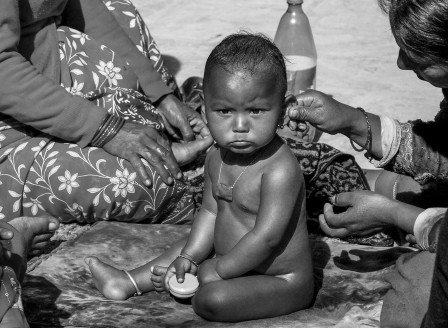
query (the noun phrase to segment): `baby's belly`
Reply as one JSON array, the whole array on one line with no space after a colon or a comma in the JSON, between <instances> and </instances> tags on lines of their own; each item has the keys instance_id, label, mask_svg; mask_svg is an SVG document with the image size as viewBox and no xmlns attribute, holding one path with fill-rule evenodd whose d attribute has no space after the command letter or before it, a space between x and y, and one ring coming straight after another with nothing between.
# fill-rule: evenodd
<instances>
[{"instance_id":1,"label":"baby's belly","mask_svg":"<svg viewBox=\"0 0 448 328\"><path fill-rule=\"evenodd\" d=\"M280 275L292 273L300 271L301 265L297 259L301 258L297 251L300 248L291 245L285 246L279 245L278 249L273 251L271 255L256 267L251 270L252 273L275 275ZM221 225L218 219L215 228L215 235L214 242L215 252L217 256L222 256L228 254L247 233L251 231L254 228L246 226L240 222L232 222L231 225L228 221Z\"/></svg>"}]
</instances>

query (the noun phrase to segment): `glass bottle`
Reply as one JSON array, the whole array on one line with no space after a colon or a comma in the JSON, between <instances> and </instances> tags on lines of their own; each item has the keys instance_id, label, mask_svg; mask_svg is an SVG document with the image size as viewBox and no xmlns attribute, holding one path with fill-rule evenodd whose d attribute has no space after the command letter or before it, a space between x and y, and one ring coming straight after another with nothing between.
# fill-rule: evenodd
<instances>
[{"instance_id":1,"label":"glass bottle","mask_svg":"<svg viewBox=\"0 0 448 328\"><path fill-rule=\"evenodd\" d=\"M287 0L288 6L287 10L281 18L274 40L275 43L285 57L285 61L287 73L288 91L296 95L308 89L315 89L316 85L316 76L317 54L315 45L311 29L308 18L302 8L303 0Z\"/></svg>"}]
</instances>

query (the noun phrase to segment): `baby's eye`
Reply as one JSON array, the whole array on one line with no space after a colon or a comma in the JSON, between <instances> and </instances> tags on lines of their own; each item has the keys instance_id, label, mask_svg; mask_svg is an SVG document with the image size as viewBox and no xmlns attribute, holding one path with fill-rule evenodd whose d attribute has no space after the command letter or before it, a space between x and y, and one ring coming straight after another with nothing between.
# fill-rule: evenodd
<instances>
[{"instance_id":1,"label":"baby's eye","mask_svg":"<svg viewBox=\"0 0 448 328\"><path fill-rule=\"evenodd\" d=\"M218 109L217 112L222 115L228 115L232 112L228 109Z\"/></svg>"},{"instance_id":2,"label":"baby's eye","mask_svg":"<svg viewBox=\"0 0 448 328\"><path fill-rule=\"evenodd\" d=\"M251 109L250 113L256 115L258 115L262 113L262 110L260 109Z\"/></svg>"}]
</instances>

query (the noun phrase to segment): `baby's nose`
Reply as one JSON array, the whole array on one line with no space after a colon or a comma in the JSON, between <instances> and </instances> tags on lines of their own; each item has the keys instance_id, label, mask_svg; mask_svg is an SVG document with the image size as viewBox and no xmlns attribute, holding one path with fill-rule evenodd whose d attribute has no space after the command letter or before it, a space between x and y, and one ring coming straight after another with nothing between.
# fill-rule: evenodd
<instances>
[{"instance_id":1,"label":"baby's nose","mask_svg":"<svg viewBox=\"0 0 448 328\"><path fill-rule=\"evenodd\" d=\"M234 121L233 130L234 132L238 132L242 133L243 132L247 132L249 129L249 125L247 120L243 115L239 115L237 116L236 116Z\"/></svg>"}]
</instances>

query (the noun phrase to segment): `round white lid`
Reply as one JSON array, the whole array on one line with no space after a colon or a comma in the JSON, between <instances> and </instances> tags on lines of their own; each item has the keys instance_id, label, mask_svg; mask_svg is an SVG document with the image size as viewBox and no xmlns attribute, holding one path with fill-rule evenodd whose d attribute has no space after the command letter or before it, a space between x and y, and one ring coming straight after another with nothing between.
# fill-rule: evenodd
<instances>
[{"instance_id":1,"label":"round white lid","mask_svg":"<svg viewBox=\"0 0 448 328\"><path fill-rule=\"evenodd\" d=\"M170 291L176 293L174 294L187 295L194 294L197 290L199 286L199 283L197 277L189 273L186 273L184 278L184 282L183 283L179 283L176 278L176 276L171 277L169 281L169 287Z\"/></svg>"}]
</instances>

